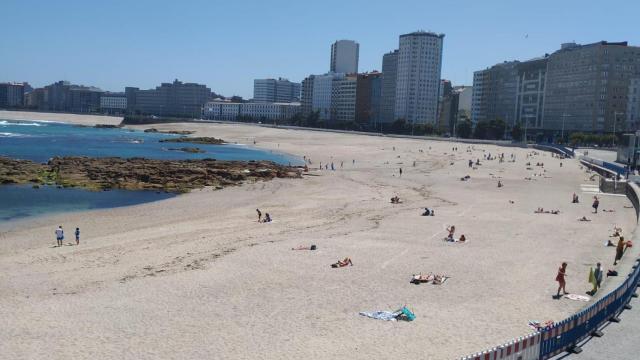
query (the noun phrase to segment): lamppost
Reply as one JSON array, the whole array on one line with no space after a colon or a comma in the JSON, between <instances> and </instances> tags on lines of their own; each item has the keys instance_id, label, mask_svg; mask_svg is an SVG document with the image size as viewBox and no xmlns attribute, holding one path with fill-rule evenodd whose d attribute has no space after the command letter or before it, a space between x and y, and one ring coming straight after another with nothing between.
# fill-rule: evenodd
<instances>
[{"instance_id":1,"label":"lamppost","mask_svg":"<svg viewBox=\"0 0 640 360\"><path fill-rule=\"evenodd\" d=\"M624 114L624 112L616 112L618 111L614 112L614 116L613 131L614 138L613 139L613 145L615 148L616 133L617 115L620 114Z\"/></svg>"},{"instance_id":2,"label":"lamppost","mask_svg":"<svg viewBox=\"0 0 640 360\"><path fill-rule=\"evenodd\" d=\"M567 114L566 112L562 114L562 123L561 138L564 143L564 136L565 122L565 118L568 116L573 116L569 114Z\"/></svg>"}]
</instances>

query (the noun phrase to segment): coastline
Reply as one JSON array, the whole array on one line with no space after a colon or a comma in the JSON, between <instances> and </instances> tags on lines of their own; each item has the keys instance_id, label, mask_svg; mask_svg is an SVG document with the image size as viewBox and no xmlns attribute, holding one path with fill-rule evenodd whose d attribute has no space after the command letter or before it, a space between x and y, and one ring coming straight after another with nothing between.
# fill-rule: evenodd
<instances>
[{"instance_id":1,"label":"coastline","mask_svg":"<svg viewBox=\"0 0 640 360\"><path fill-rule=\"evenodd\" d=\"M614 224L622 225L628 235L635 227L634 210L625 211L626 198L604 197L602 207L618 210L612 214L589 215L589 194L580 192L587 177L573 160L565 160L563 169L547 154L531 159L544 161L550 177L524 182L526 150L485 145L474 146L492 152L516 153L517 162L502 164L488 160L476 171L467 168L466 144L264 128L240 125L179 123L152 126L164 130L194 130L200 136L213 136L249 144L257 137L256 147L311 157L315 165L333 155L338 171L318 171L298 183L281 179L215 191L206 189L175 198L132 207L57 215L24 223L25 229L3 233L0 248L0 313L21 340L16 340L0 330L4 353L21 357L27 349L52 347L60 357L86 358L79 349L54 344L58 335L44 331L39 338L26 335L36 319L61 327L64 334L78 337L79 346L104 358L117 358L115 347L129 344L122 331L134 331L139 346L136 358L193 357L214 351L223 358L249 358L258 351L266 358L330 358L349 352L356 358L385 357L390 347L399 358L453 358L528 332L527 319L558 320L584 306L581 302L551 301L556 268L563 259L570 263L569 289L587 290L588 265L600 260L607 265L614 255L601 244ZM391 324L358 317L358 311L389 310L406 303L418 314L418 320L408 324ZM53 226L62 223L69 228L81 224L88 240L79 247L49 248ZM441 287L407 284L411 273L446 272L452 278ZM439 240L450 223L471 239L468 244L448 244ZM349 255L356 265L347 269L329 269L328 264ZM272 213L275 223L256 224L255 207ZM316 253L292 252L289 248L309 243L320 246ZM537 206L561 209L561 215L532 214ZM96 332L112 339L108 344L93 336L83 337L80 331ZM437 209L435 218L418 216L425 205ZM569 203L572 192L579 193L582 202L577 207ZM397 194L405 203L391 206L387 200ZM594 220L584 225L575 220L585 214ZM44 311L51 306L62 308L61 315ZM506 186L499 190L494 185L499 175ZM458 180L467 173L473 178L467 183ZM157 314L163 311L174 314L170 319ZM396 171L400 166L406 171L400 179ZM94 120L72 119L87 124ZM461 148L452 154L452 145ZM483 156L476 150L472 158Z\"/></svg>"}]
</instances>

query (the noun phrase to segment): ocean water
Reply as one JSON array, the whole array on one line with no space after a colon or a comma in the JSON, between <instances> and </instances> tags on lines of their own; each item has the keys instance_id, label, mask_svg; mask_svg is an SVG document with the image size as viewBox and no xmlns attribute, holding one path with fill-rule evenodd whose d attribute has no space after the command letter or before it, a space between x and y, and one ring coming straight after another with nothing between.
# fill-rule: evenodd
<instances>
[{"instance_id":1,"label":"ocean water","mask_svg":"<svg viewBox=\"0 0 640 360\"><path fill-rule=\"evenodd\" d=\"M175 135L118 129L100 129L52 122L18 121L0 118L0 156L42 162L56 156L122 157L124 158L137 157L172 160L210 158L222 160L268 160L283 164L302 165L300 159L283 154L260 150L249 146L232 144L222 145L212 145L177 143L162 143L158 140L179 136ZM126 191L122 190L101 192L95 192L78 189L60 189L56 187L42 187L34 190L31 185L25 186L0 185L0 222L5 222L20 218L60 212L126 206L165 199L174 195L147 191ZM169 149L181 147L198 147L206 153L187 153Z\"/></svg>"},{"instance_id":2,"label":"ocean water","mask_svg":"<svg viewBox=\"0 0 640 360\"><path fill-rule=\"evenodd\" d=\"M174 160L185 159L214 158L220 160L269 160L285 165L290 163L295 165L304 164L299 159L282 154L256 149L249 146L232 144L220 145L212 145L177 143L160 143L159 140L179 136L170 134L152 133L147 133L122 129L101 129L49 122L17 121L0 119L0 156L44 162L55 156L122 157L126 158L137 157ZM169 149L182 147L198 147L206 152L193 154Z\"/></svg>"},{"instance_id":3,"label":"ocean water","mask_svg":"<svg viewBox=\"0 0 640 360\"><path fill-rule=\"evenodd\" d=\"M98 192L79 189L64 188L60 189L55 186L43 186L37 189L32 188L32 185L1 185L0 190L0 222L4 222L32 216L36 216L53 213L97 209L118 207L132 205L166 199L176 195L160 192L115 190Z\"/></svg>"}]
</instances>

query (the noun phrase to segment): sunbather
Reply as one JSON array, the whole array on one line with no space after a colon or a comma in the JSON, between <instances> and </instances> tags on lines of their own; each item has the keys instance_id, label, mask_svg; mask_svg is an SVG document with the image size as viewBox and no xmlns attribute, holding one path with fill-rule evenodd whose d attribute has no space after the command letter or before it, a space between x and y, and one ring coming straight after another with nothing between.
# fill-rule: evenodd
<instances>
[{"instance_id":1,"label":"sunbather","mask_svg":"<svg viewBox=\"0 0 640 360\"><path fill-rule=\"evenodd\" d=\"M584 217L578 219L578 221L588 222L592 220L588 219L586 216L582 216Z\"/></svg>"},{"instance_id":2,"label":"sunbather","mask_svg":"<svg viewBox=\"0 0 640 360\"><path fill-rule=\"evenodd\" d=\"M440 275L436 274L438 275L434 275L434 280L433 278L432 284L436 285L440 285L444 283L447 279L448 277L444 275Z\"/></svg>"},{"instance_id":3,"label":"sunbather","mask_svg":"<svg viewBox=\"0 0 640 360\"><path fill-rule=\"evenodd\" d=\"M296 248L292 248L291 250L316 250L317 248L317 246L316 245L306 246L302 245Z\"/></svg>"},{"instance_id":4,"label":"sunbather","mask_svg":"<svg viewBox=\"0 0 640 360\"><path fill-rule=\"evenodd\" d=\"M348 257L347 256L344 260L340 260L337 262L331 265L332 268L336 268L348 266L348 265L353 266L352 260Z\"/></svg>"}]
</instances>

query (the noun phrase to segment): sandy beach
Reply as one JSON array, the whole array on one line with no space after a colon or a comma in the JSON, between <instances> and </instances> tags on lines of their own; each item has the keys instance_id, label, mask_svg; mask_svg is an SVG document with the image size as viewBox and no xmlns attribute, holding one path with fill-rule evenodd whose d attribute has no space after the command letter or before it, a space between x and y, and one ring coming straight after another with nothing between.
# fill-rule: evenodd
<instances>
[{"instance_id":1,"label":"sandy beach","mask_svg":"<svg viewBox=\"0 0 640 360\"><path fill-rule=\"evenodd\" d=\"M568 261L567 291L583 294L592 287L587 283L588 270L598 262L611 269L616 249L603 246L616 224L629 236L636 226L635 213L626 197L602 194L599 207L616 211L592 213L591 202L596 183L575 160L561 160L543 152L526 159L531 150L489 145L470 145L458 143L266 128L249 125L207 124L165 124L152 127L163 130L193 130L197 136L214 136L225 140L291 154L312 159L311 172L302 179L280 179L218 190L205 189L158 202L123 208L60 214L3 224L0 231L0 353L6 359L326 359L346 356L355 359L453 359L531 332L528 320L560 320L589 303L552 299L557 287L555 276L561 261ZM0 112L0 118L63 121L84 124L119 122L119 118L52 114ZM386 322L359 316L360 311L396 310L405 304L418 316L414 322ZM81 246L54 247L56 226L83 229ZM441 273L451 277L442 285L410 285L411 274ZM456 225L456 237L464 233L467 243L444 242L447 225ZM255 209L270 213L275 222L258 224ZM329 265L348 256L355 265L333 270ZM317 244L317 251L291 251L294 246ZM482 160L488 154L505 154L505 162ZM334 163L336 171L316 169L320 163ZM536 209L560 210L560 214L533 214ZM477 171L468 167L468 159L481 159ZM436 210L433 217L420 216L425 206ZM389 199L397 194L404 203L391 205ZM580 204L570 203L573 192L580 196ZM576 221L586 215L591 222Z\"/></svg>"}]
</instances>

